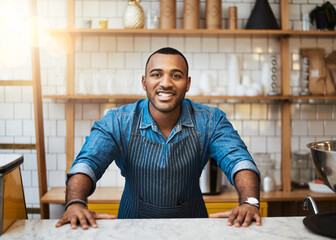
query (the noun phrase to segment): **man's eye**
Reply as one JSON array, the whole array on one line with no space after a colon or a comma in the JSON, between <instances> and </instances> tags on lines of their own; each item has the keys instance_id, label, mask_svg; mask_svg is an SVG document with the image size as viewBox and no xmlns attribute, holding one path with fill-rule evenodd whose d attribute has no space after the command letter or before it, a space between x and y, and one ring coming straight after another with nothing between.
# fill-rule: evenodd
<instances>
[{"instance_id":1,"label":"man's eye","mask_svg":"<svg viewBox=\"0 0 336 240\"><path fill-rule=\"evenodd\" d=\"M156 78L161 76L161 74L159 73L155 73L151 74L151 77L155 77Z\"/></svg>"},{"instance_id":2,"label":"man's eye","mask_svg":"<svg viewBox=\"0 0 336 240\"><path fill-rule=\"evenodd\" d=\"M175 79L181 79L182 77L182 76L178 74L175 74L171 76Z\"/></svg>"}]
</instances>

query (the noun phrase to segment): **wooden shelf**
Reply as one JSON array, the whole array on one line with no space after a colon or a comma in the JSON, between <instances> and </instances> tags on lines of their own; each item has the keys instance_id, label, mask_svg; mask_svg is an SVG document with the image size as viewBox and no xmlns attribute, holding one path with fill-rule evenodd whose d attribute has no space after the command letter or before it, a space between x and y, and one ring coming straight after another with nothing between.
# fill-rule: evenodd
<instances>
[{"instance_id":1,"label":"wooden shelf","mask_svg":"<svg viewBox=\"0 0 336 240\"><path fill-rule=\"evenodd\" d=\"M137 35L181 35L194 36L192 35L201 36L207 36L211 35L231 37L254 37L252 38L261 37L278 37L282 36L297 37L332 37L336 36L336 31L321 31L313 30L309 31L293 30L279 30L247 29L239 29L235 30L223 29L85 29L75 28L63 29L52 29L46 30L48 34L55 35L65 35L69 34L74 35Z\"/></svg>"},{"instance_id":2,"label":"wooden shelf","mask_svg":"<svg viewBox=\"0 0 336 240\"><path fill-rule=\"evenodd\" d=\"M336 37L336 31L323 31L313 30L307 31L293 30L289 30L291 31L287 31L289 36L294 37Z\"/></svg>"},{"instance_id":3,"label":"wooden shelf","mask_svg":"<svg viewBox=\"0 0 336 240\"><path fill-rule=\"evenodd\" d=\"M208 96L199 95L195 96L185 96L192 100L228 100L251 101L309 101L319 101L332 100L336 100L336 95L323 96L318 95L314 96L280 96L282 95L274 96L267 96L263 95L259 96L226 96L222 95L216 96ZM135 101L142 98L146 98L146 95L121 95L123 94L111 95L103 94L101 95L45 95L42 97L50 99L71 101L94 100L102 100L110 102L120 101L135 100Z\"/></svg>"},{"instance_id":4,"label":"wooden shelf","mask_svg":"<svg viewBox=\"0 0 336 240\"><path fill-rule=\"evenodd\" d=\"M124 95L120 94L114 95L106 95L102 94L104 95L45 95L44 98L56 99L63 100L105 100L112 101L133 100L137 100L142 98L146 98L146 96L144 95ZM281 96L226 96L222 95L216 96L210 96L197 95L193 96L187 96L185 97L194 100L245 100L249 101L254 100L287 100L288 98L289 97ZM336 100L336 95L335 98Z\"/></svg>"},{"instance_id":5,"label":"wooden shelf","mask_svg":"<svg viewBox=\"0 0 336 240\"><path fill-rule=\"evenodd\" d=\"M33 85L33 81L31 80L0 80L0 86L31 86Z\"/></svg>"},{"instance_id":6,"label":"wooden shelf","mask_svg":"<svg viewBox=\"0 0 336 240\"><path fill-rule=\"evenodd\" d=\"M317 193L307 189L303 190L294 190L290 192L279 191L266 193L261 191L261 196L260 200L264 202L279 202L302 201L308 195L312 196L315 199L313 200L324 201L336 200L336 193ZM93 204L119 204L123 192L123 188L105 187L107 188L97 188L93 194L88 198L88 203ZM61 187L56 188L52 188L41 198L41 202L44 203L65 204L65 188ZM203 198L206 203L211 203L238 202L238 195L236 191L232 191L230 192L224 192L218 195L204 195Z\"/></svg>"},{"instance_id":7,"label":"wooden shelf","mask_svg":"<svg viewBox=\"0 0 336 240\"><path fill-rule=\"evenodd\" d=\"M89 35L93 34L95 35L99 34L112 35L175 35L199 36L206 35L204 36L212 35L232 37L278 37L283 35L287 35L287 31L277 30L251 30L239 29L235 30L223 29L82 29L71 28L67 29L51 29L46 31L52 35L63 35L67 34L78 35Z\"/></svg>"}]
</instances>

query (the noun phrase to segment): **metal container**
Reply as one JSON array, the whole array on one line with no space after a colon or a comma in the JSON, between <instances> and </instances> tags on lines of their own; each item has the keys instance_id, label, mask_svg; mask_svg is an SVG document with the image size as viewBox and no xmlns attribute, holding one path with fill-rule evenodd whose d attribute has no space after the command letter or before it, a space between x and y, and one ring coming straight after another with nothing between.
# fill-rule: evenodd
<instances>
[{"instance_id":1,"label":"metal container","mask_svg":"<svg viewBox=\"0 0 336 240\"><path fill-rule=\"evenodd\" d=\"M215 195L221 193L222 189L222 183L221 185L222 180L222 176L223 172L222 171L217 165L216 160L212 158L210 158L210 159L204 168L200 178L200 187L203 194L208 195Z\"/></svg>"},{"instance_id":2,"label":"metal container","mask_svg":"<svg viewBox=\"0 0 336 240\"><path fill-rule=\"evenodd\" d=\"M327 186L335 192L336 192L336 140L326 140L328 141L314 142L307 144L307 147L311 149L311 154L316 170Z\"/></svg>"}]
</instances>

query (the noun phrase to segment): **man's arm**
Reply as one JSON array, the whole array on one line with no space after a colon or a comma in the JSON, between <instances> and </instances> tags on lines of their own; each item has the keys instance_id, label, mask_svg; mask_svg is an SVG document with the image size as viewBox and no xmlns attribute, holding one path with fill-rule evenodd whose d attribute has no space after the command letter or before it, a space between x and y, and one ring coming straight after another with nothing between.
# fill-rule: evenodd
<instances>
[{"instance_id":1,"label":"man's arm","mask_svg":"<svg viewBox=\"0 0 336 240\"><path fill-rule=\"evenodd\" d=\"M252 220L256 220L256 225L261 225L261 216L258 208L254 206L247 204L242 204L246 199L248 197L253 197L259 200L260 198L260 186L258 176L256 173L250 170L241 170L235 174L234 181L235 181L235 185L239 195L239 203L240 205L226 212L212 214L208 217L213 218L222 218L227 217L229 218L227 224L230 226L234 224L237 228L241 226L245 227L249 226Z\"/></svg>"},{"instance_id":2,"label":"man's arm","mask_svg":"<svg viewBox=\"0 0 336 240\"><path fill-rule=\"evenodd\" d=\"M72 230L77 228L78 221L83 229L89 229L88 223L94 228L98 227L95 219L115 219L117 216L107 214L103 214L94 212L88 209L81 203L74 203L69 205L66 210L61 219L57 222L56 227L59 227L70 222ZM92 186L92 182L91 178L84 174L75 174L68 179L66 191L66 203L68 203L72 200L81 200L87 202L87 197L89 196Z\"/></svg>"},{"instance_id":3,"label":"man's arm","mask_svg":"<svg viewBox=\"0 0 336 240\"><path fill-rule=\"evenodd\" d=\"M260 200L260 187L258 175L254 172L250 170L241 170L235 174L235 178L234 178L236 189L238 193L239 197L239 203L241 204L245 201L247 197L253 197L259 200Z\"/></svg>"}]
</instances>

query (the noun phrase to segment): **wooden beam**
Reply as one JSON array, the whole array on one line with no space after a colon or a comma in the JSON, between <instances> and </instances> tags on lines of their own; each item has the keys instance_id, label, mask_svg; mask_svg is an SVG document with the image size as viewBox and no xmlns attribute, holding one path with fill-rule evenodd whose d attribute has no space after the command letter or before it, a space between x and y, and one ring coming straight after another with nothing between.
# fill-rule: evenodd
<instances>
[{"instance_id":1,"label":"wooden beam","mask_svg":"<svg viewBox=\"0 0 336 240\"><path fill-rule=\"evenodd\" d=\"M281 29L284 30L289 30L289 1L285 0L280 0L281 4L280 6L281 10Z\"/></svg>"},{"instance_id":2,"label":"wooden beam","mask_svg":"<svg viewBox=\"0 0 336 240\"><path fill-rule=\"evenodd\" d=\"M75 11L75 0L68 0L67 3L67 28L74 28Z\"/></svg>"},{"instance_id":3,"label":"wooden beam","mask_svg":"<svg viewBox=\"0 0 336 240\"><path fill-rule=\"evenodd\" d=\"M285 192L291 192L291 105L289 101L284 101L281 105L282 116L281 121L282 133L281 142L282 156L281 168L282 190ZM283 96L291 96L290 81L290 57L289 36L282 36L280 40L281 48L281 92ZM289 10L288 1L281 0L281 12L282 30L289 30Z\"/></svg>"},{"instance_id":4,"label":"wooden beam","mask_svg":"<svg viewBox=\"0 0 336 240\"><path fill-rule=\"evenodd\" d=\"M33 85L33 81L29 80L0 80L0 86L31 86Z\"/></svg>"},{"instance_id":5,"label":"wooden beam","mask_svg":"<svg viewBox=\"0 0 336 240\"><path fill-rule=\"evenodd\" d=\"M289 96L291 95L290 88L290 53L289 38L287 37L282 37L280 41L281 43L281 89L282 96Z\"/></svg>"},{"instance_id":6,"label":"wooden beam","mask_svg":"<svg viewBox=\"0 0 336 240\"><path fill-rule=\"evenodd\" d=\"M291 190L291 105L289 102L285 102L281 105L282 107L282 117L281 121L282 135L281 141L282 155L281 170L282 186L282 190L285 192L290 192Z\"/></svg>"},{"instance_id":7,"label":"wooden beam","mask_svg":"<svg viewBox=\"0 0 336 240\"><path fill-rule=\"evenodd\" d=\"M66 67L67 71L66 75L67 83L67 95L74 95L75 83L75 43L74 38L73 38L69 36L67 38L67 60Z\"/></svg>"},{"instance_id":8,"label":"wooden beam","mask_svg":"<svg viewBox=\"0 0 336 240\"><path fill-rule=\"evenodd\" d=\"M39 44L39 40L37 12L37 0L30 0L29 5L30 15L32 19L31 24L31 47L32 69L33 92L34 104L35 127L36 145L37 167L38 172L39 192L40 199L48 191L46 170L45 149L44 135L43 112L42 94L41 85L41 81ZM41 218L44 219L49 218L49 205L44 203L40 202L41 214Z\"/></svg>"},{"instance_id":9,"label":"wooden beam","mask_svg":"<svg viewBox=\"0 0 336 240\"><path fill-rule=\"evenodd\" d=\"M66 173L69 171L74 160L74 102L70 101L66 103Z\"/></svg>"},{"instance_id":10,"label":"wooden beam","mask_svg":"<svg viewBox=\"0 0 336 240\"><path fill-rule=\"evenodd\" d=\"M66 104L66 172L69 171L74 160L74 127L75 129L74 120L74 102L69 100ZM67 82L67 95L74 95L75 83L75 41L74 36L67 36L67 77L66 75ZM67 3L68 6L67 11L67 22L68 28L74 28L75 8L75 0L68 0Z\"/></svg>"},{"instance_id":11,"label":"wooden beam","mask_svg":"<svg viewBox=\"0 0 336 240\"><path fill-rule=\"evenodd\" d=\"M36 149L36 144L15 144L9 143L11 144L0 144L0 149Z\"/></svg>"}]
</instances>

